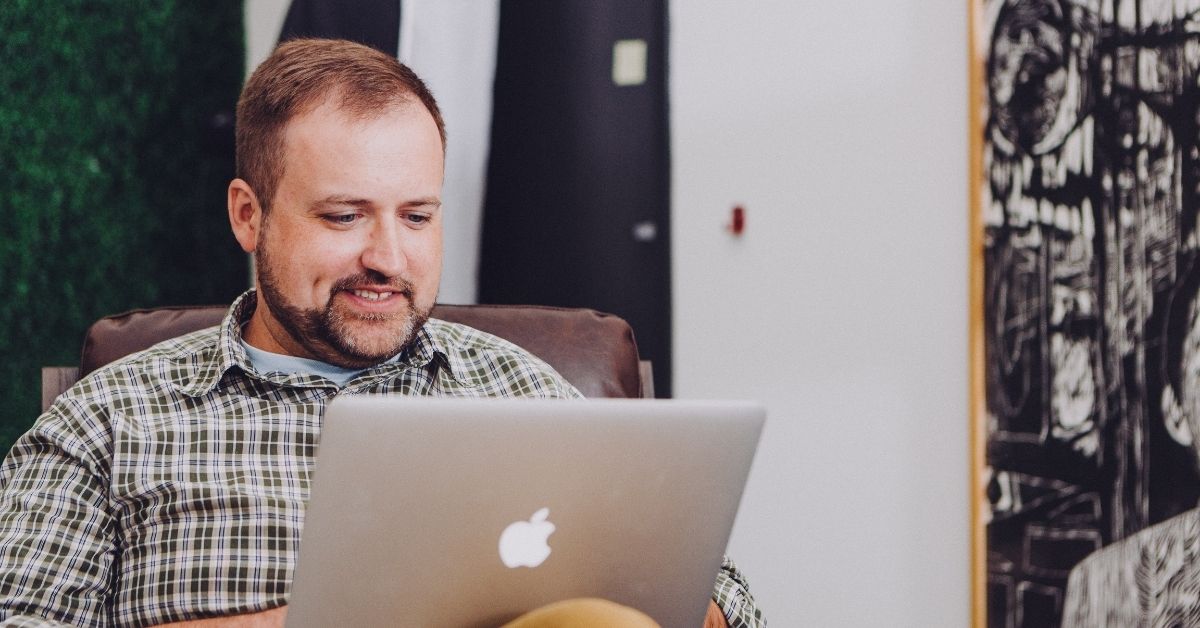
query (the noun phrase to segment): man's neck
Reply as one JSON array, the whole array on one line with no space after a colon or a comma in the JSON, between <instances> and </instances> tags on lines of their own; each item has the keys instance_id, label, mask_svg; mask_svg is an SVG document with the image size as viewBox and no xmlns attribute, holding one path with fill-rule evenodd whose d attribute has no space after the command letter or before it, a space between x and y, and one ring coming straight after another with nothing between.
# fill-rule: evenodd
<instances>
[{"instance_id":1,"label":"man's neck","mask_svg":"<svg viewBox=\"0 0 1200 628\"><path fill-rule=\"evenodd\" d=\"M316 359L313 355L296 342L271 314L260 293L256 293L257 305L249 320L242 326L242 338L245 343L257 349L275 354L310 359Z\"/></svg>"},{"instance_id":2,"label":"man's neck","mask_svg":"<svg viewBox=\"0 0 1200 628\"><path fill-rule=\"evenodd\" d=\"M264 374L274 372L289 374L300 373L321 376L334 382L340 389L356 376L367 369L346 368L324 362L319 360L288 355L269 351L251 345L243 339L242 344L245 349L249 360L255 371Z\"/></svg>"}]
</instances>

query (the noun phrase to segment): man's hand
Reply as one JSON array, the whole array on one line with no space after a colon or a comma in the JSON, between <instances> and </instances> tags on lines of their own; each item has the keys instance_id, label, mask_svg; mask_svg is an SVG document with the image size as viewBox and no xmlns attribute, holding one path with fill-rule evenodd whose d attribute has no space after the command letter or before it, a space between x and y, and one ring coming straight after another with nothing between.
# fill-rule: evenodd
<instances>
[{"instance_id":1,"label":"man's hand","mask_svg":"<svg viewBox=\"0 0 1200 628\"><path fill-rule=\"evenodd\" d=\"M189 621L160 625L164 628L283 628L288 608L285 606L267 611L240 615ZM729 628L726 618L718 606L710 599L704 622L703 628Z\"/></svg>"},{"instance_id":2,"label":"man's hand","mask_svg":"<svg viewBox=\"0 0 1200 628\"><path fill-rule=\"evenodd\" d=\"M704 621L703 628L729 628L728 623L723 613L714 601L710 600L707 613Z\"/></svg>"},{"instance_id":3,"label":"man's hand","mask_svg":"<svg viewBox=\"0 0 1200 628\"><path fill-rule=\"evenodd\" d=\"M266 611L237 615L179 622L159 625L162 628L283 628L287 612L287 605Z\"/></svg>"}]
</instances>

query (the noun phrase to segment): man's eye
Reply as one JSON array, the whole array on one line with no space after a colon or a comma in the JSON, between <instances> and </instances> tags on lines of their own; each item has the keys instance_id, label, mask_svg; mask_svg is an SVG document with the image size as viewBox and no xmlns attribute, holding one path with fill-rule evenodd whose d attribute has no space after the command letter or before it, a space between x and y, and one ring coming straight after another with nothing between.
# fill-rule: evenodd
<instances>
[{"instance_id":1,"label":"man's eye","mask_svg":"<svg viewBox=\"0 0 1200 628\"><path fill-rule=\"evenodd\" d=\"M407 221L415 225L422 225L428 223L430 220L430 216L422 214L408 214L404 217Z\"/></svg>"},{"instance_id":2,"label":"man's eye","mask_svg":"<svg viewBox=\"0 0 1200 628\"><path fill-rule=\"evenodd\" d=\"M353 224L361 215L352 212L351 214L335 214L322 216L322 219L330 223L337 225L346 225Z\"/></svg>"}]
</instances>

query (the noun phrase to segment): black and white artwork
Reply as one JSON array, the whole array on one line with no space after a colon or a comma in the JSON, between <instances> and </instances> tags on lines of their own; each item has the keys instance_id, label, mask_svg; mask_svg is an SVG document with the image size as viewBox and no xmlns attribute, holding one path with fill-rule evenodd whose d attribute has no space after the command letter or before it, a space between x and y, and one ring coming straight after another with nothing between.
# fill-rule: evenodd
<instances>
[{"instance_id":1,"label":"black and white artwork","mask_svg":"<svg viewBox=\"0 0 1200 628\"><path fill-rule=\"evenodd\" d=\"M975 207L983 227L983 318L986 450L983 473L987 481L986 613L989 627L1140 625L1200 625L1200 579L1198 522L1200 425L1200 245L1196 228L1200 185L1200 0L974 0L979 21L973 52L981 70L981 175Z\"/></svg>"}]
</instances>

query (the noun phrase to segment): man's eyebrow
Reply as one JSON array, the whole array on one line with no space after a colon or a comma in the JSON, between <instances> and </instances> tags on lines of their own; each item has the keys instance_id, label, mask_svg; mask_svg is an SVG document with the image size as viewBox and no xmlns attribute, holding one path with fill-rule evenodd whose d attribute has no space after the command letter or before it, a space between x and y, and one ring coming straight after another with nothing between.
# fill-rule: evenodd
<instances>
[{"instance_id":1,"label":"man's eyebrow","mask_svg":"<svg viewBox=\"0 0 1200 628\"><path fill-rule=\"evenodd\" d=\"M365 208L374 207L375 203L370 200L347 195L332 195L313 202L309 209L316 210L331 206L349 206ZM423 197L410 200L401 204L404 208L423 207L437 208L443 205L439 197Z\"/></svg>"},{"instance_id":2,"label":"man's eyebrow","mask_svg":"<svg viewBox=\"0 0 1200 628\"><path fill-rule=\"evenodd\" d=\"M309 208L315 210L330 206L342 206L369 207L374 204L369 200L345 195L333 195L314 201Z\"/></svg>"},{"instance_id":3,"label":"man's eyebrow","mask_svg":"<svg viewBox=\"0 0 1200 628\"><path fill-rule=\"evenodd\" d=\"M422 207L437 208L443 205L439 197L425 197L411 200L401 205L404 207Z\"/></svg>"}]
</instances>

